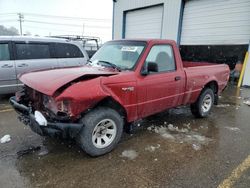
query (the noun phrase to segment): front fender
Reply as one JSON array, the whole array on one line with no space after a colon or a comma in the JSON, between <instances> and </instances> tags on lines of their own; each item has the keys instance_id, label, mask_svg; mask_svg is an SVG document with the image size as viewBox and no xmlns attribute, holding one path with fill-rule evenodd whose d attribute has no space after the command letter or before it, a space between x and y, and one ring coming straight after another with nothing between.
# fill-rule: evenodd
<instances>
[{"instance_id":1,"label":"front fender","mask_svg":"<svg viewBox=\"0 0 250 188\"><path fill-rule=\"evenodd\" d=\"M99 76L99 78L88 80L82 81L74 84L70 86L66 89L57 97L56 96L56 101L58 101L69 100L70 102L71 116L77 116L81 114L81 113L94 106L100 101L106 97L110 96L110 94L106 91L105 91L101 85L101 79Z\"/></svg>"}]
</instances>

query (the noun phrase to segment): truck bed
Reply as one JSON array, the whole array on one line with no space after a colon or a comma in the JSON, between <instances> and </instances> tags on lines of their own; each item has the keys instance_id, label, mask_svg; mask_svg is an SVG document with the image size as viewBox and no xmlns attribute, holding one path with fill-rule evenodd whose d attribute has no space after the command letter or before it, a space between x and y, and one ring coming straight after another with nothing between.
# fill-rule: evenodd
<instances>
[{"instance_id":1,"label":"truck bed","mask_svg":"<svg viewBox=\"0 0 250 188\"><path fill-rule=\"evenodd\" d=\"M205 82L205 84L211 81L216 81L218 84L218 94L221 94L220 93L227 83L228 77L229 76L228 71L228 66L224 64L218 64L206 62L193 62L183 61L183 67L186 75L186 79L185 96L183 101L183 105L184 104L195 102L200 93L203 88Z\"/></svg>"},{"instance_id":2,"label":"truck bed","mask_svg":"<svg viewBox=\"0 0 250 188\"><path fill-rule=\"evenodd\" d=\"M186 68L192 67L205 66L209 66L220 65L218 64L206 62L197 62L183 61L183 67Z\"/></svg>"}]
</instances>

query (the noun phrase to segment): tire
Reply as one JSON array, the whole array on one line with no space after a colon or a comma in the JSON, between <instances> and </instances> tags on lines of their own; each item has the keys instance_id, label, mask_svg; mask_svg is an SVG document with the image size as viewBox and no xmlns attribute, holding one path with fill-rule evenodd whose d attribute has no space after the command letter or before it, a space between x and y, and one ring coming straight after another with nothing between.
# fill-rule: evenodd
<instances>
[{"instance_id":1,"label":"tire","mask_svg":"<svg viewBox=\"0 0 250 188\"><path fill-rule=\"evenodd\" d=\"M203 118L208 116L211 110L214 103L214 97L215 99L214 91L212 89L208 88L204 88L201 93L199 97L195 103L191 104L191 111L194 116L198 118Z\"/></svg>"},{"instance_id":2,"label":"tire","mask_svg":"<svg viewBox=\"0 0 250 188\"><path fill-rule=\"evenodd\" d=\"M103 155L113 150L120 140L123 132L124 121L121 116L118 112L110 108L104 107L98 107L85 115L80 121L84 124L82 129L77 137L77 142L85 152L91 156L98 156Z\"/></svg>"}]
</instances>

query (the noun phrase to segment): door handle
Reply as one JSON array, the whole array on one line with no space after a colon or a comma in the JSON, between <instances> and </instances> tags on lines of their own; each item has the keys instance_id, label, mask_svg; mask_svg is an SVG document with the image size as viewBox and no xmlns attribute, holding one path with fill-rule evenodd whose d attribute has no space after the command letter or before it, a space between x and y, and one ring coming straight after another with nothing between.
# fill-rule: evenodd
<instances>
[{"instance_id":1,"label":"door handle","mask_svg":"<svg viewBox=\"0 0 250 188\"><path fill-rule=\"evenodd\" d=\"M18 65L18 67L27 67L29 65L25 63L21 63L23 64Z\"/></svg>"},{"instance_id":2,"label":"door handle","mask_svg":"<svg viewBox=\"0 0 250 188\"><path fill-rule=\"evenodd\" d=\"M181 80L181 77L180 76L176 76L175 79L175 81Z\"/></svg>"},{"instance_id":3,"label":"door handle","mask_svg":"<svg viewBox=\"0 0 250 188\"><path fill-rule=\"evenodd\" d=\"M13 66L14 65L3 64L5 65L1 66L3 68L12 68Z\"/></svg>"}]
</instances>

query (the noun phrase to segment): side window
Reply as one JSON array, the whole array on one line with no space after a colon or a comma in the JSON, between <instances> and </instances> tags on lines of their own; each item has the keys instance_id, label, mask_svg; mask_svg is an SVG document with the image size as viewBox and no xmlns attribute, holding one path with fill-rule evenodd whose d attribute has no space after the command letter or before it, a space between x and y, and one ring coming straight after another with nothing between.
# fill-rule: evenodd
<instances>
[{"instance_id":1,"label":"side window","mask_svg":"<svg viewBox=\"0 0 250 188\"><path fill-rule=\"evenodd\" d=\"M31 44L27 43L23 44L24 43L20 44L17 43L16 46L17 55L17 59L21 60L24 59L43 59L50 58L49 44Z\"/></svg>"},{"instance_id":2,"label":"side window","mask_svg":"<svg viewBox=\"0 0 250 188\"><path fill-rule=\"evenodd\" d=\"M2 43L1 45L0 43L0 61L10 60L10 55L9 48L8 44L6 44Z\"/></svg>"},{"instance_id":3,"label":"side window","mask_svg":"<svg viewBox=\"0 0 250 188\"><path fill-rule=\"evenodd\" d=\"M146 59L146 63L151 62L153 62L157 64L158 66L158 72L171 71L175 70L176 68L175 64L175 60L172 48L170 45L156 45L152 47Z\"/></svg>"},{"instance_id":4,"label":"side window","mask_svg":"<svg viewBox=\"0 0 250 188\"><path fill-rule=\"evenodd\" d=\"M75 45L70 44L58 43L55 45L56 57L59 58L73 58L84 57L82 53L79 48Z\"/></svg>"}]
</instances>

